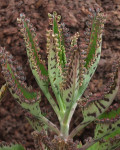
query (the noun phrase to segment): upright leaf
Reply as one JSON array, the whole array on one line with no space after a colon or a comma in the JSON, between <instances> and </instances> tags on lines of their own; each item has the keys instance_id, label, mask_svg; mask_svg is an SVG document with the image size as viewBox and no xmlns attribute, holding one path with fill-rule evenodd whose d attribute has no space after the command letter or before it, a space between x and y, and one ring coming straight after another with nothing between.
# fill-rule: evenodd
<instances>
[{"instance_id":1,"label":"upright leaf","mask_svg":"<svg viewBox=\"0 0 120 150\"><path fill-rule=\"evenodd\" d=\"M41 89L44 93L44 94L48 92L48 78L47 80L48 75L47 68L46 70L45 64L41 58L41 57L38 53L40 49L38 46L37 42L37 38L36 35L35 30L31 24L30 25L30 20L26 18L25 18L24 14L21 14L20 19L19 17L18 22L20 29L20 30L23 35L25 41L26 47L28 58L32 72L37 82Z\"/></svg>"},{"instance_id":2,"label":"upright leaf","mask_svg":"<svg viewBox=\"0 0 120 150\"><path fill-rule=\"evenodd\" d=\"M79 91L77 96L77 100L80 100L80 98L83 93L87 87L89 82L95 71L99 62L100 58L101 51L102 39L102 33L104 25L105 17L106 16L102 13L98 13L94 18L92 25L91 33L90 37L90 41L87 49L87 55L84 62L85 65L83 66L86 68L86 72L83 77L83 81L81 83L81 87L80 85Z\"/></svg>"},{"instance_id":3,"label":"upright leaf","mask_svg":"<svg viewBox=\"0 0 120 150\"><path fill-rule=\"evenodd\" d=\"M116 75L115 76L111 87L110 88L109 93L107 90L107 94L104 95L104 98L103 95L102 95L101 99L95 98L95 97L86 102L86 103L82 109L82 112L84 120L71 132L70 137L74 137L78 131L79 131L94 120L99 116L106 111L113 101L118 91L119 87L119 72L117 68L116 73Z\"/></svg>"}]
</instances>

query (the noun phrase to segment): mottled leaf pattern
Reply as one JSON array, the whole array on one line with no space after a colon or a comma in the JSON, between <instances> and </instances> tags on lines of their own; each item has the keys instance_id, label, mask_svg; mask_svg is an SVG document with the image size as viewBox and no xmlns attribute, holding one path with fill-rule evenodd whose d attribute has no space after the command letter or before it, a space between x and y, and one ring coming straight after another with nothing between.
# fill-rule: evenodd
<instances>
[{"instance_id":1,"label":"mottled leaf pattern","mask_svg":"<svg viewBox=\"0 0 120 150\"><path fill-rule=\"evenodd\" d=\"M19 101L20 102L24 102L30 104L31 102L31 104L35 102L36 101L40 101L40 93L33 90L27 87L27 86L24 81L25 80L25 76L21 66L19 65L18 64L15 60L13 62L13 56L7 52L3 49L1 47L1 54L4 54L4 57L2 57L1 61L3 61L2 66L2 72L6 81L6 83L13 96L18 97ZM17 64L17 68L16 66Z\"/></svg>"},{"instance_id":2,"label":"mottled leaf pattern","mask_svg":"<svg viewBox=\"0 0 120 150\"><path fill-rule=\"evenodd\" d=\"M99 150L115 150L115 149L120 147L120 135L118 135L113 138L109 138L108 140L104 140L96 143L87 149L88 150L96 150L94 149Z\"/></svg>"},{"instance_id":3,"label":"mottled leaf pattern","mask_svg":"<svg viewBox=\"0 0 120 150\"><path fill-rule=\"evenodd\" d=\"M56 104L52 98L48 90L49 79L48 78L48 72L45 65L44 61L42 60L40 55L38 55L38 51L41 49L38 47L37 41L37 39L36 35L35 30L31 24L30 25L30 20L26 18L24 14L21 14L20 18L18 19L18 23L21 31L25 40L26 46L26 47L28 58L32 72L36 80L36 81L43 92L52 106L56 113L59 119L59 115L58 112L59 112L58 108Z\"/></svg>"},{"instance_id":4,"label":"mottled leaf pattern","mask_svg":"<svg viewBox=\"0 0 120 150\"><path fill-rule=\"evenodd\" d=\"M76 135L76 133L87 125L94 120L103 113L104 113L111 104L113 101L118 91L119 87L119 73L118 69L117 69L115 78L112 86L111 87L111 88L108 94L105 94L104 97L102 96L104 98L100 99L92 99L88 101L82 109L83 117L84 118L83 122L82 122L71 132L70 137L72 137Z\"/></svg>"},{"instance_id":5,"label":"mottled leaf pattern","mask_svg":"<svg viewBox=\"0 0 120 150\"><path fill-rule=\"evenodd\" d=\"M13 61L13 56L3 48L0 48L0 62L2 66L2 72L4 76L6 83L1 89L0 94L0 98L6 90L7 86L13 96L24 109L26 110L25 113L29 122L36 131L35 131L33 135L36 143L35 148L38 149L50 149L54 150L58 149L71 150L94 150L92 149L101 150L111 150L116 148L120 146L120 141L119 143L120 135L119 136L120 128L120 109L119 104L115 104L111 105L118 91L119 85L119 78L120 74L118 65L113 70L115 77L111 76L111 79L105 89L98 96L97 93L86 98L82 96L88 85L96 69L100 59L101 50L102 42L102 35L104 24L105 18L105 14L102 13L99 8L94 10L89 8L89 16L92 20L92 26L91 28L87 28L83 35L82 33L75 33L71 38L69 32L65 25L60 23L61 16L57 15L57 13L53 11L53 15L48 13L49 21L49 26L46 33L47 43L46 47L48 55L48 68L43 60L42 61L41 51L38 45L35 30L29 20L22 13L18 19L18 24L25 41L27 54L31 70L40 88L41 89L51 105L57 116L60 124L60 129L53 123L46 116L42 114L40 107L41 95L39 91L35 91L24 82L26 78L21 66L15 61ZM71 139L80 131L93 121L95 121L96 125L95 133L93 138L90 137L86 139L87 143L83 144L82 142L78 143L74 143ZM73 129L73 131L69 134L70 124L71 120L77 106L78 104L83 116L83 119L79 125ZM50 129L55 132L56 135L51 143L46 131ZM86 25L89 26L91 23L86 21ZM52 87L53 92L51 95L50 93ZM81 38L80 35L85 36L85 38ZM3 148L9 148L8 146ZM12 146L12 148L16 145Z\"/></svg>"},{"instance_id":6,"label":"mottled leaf pattern","mask_svg":"<svg viewBox=\"0 0 120 150\"><path fill-rule=\"evenodd\" d=\"M79 78L80 72L80 55L78 51L76 51L78 50L74 51L73 57L71 62L70 65L69 69L68 70L66 79L63 80L65 80L65 84L63 81L63 91L62 96L67 105L69 106L68 104L73 102L74 101L79 88L79 84L80 84L79 80L80 76Z\"/></svg>"},{"instance_id":7,"label":"mottled leaf pattern","mask_svg":"<svg viewBox=\"0 0 120 150\"><path fill-rule=\"evenodd\" d=\"M84 79L79 89L78 96L77 95L77 100L80 100L80 98L83 93L87 87L96 69L100 59L101 50L102 40L102 32L104 25L104 17L106 17L102 14L97 14L99 15L95 16L93 22L91 32L90 40L90 44L88 46L87 51L87 55L85 61L85 66L84 66L87 70L83 77Z\"/></svg>"},{"instance_id":8,"label":"mottled leaf pattern","mask_svg":"<svg viewBox=\"0 0 120 150\"><path fill-rule=\"evenodd\" d=\"M1 146L0 145L0 150L25 150L25 148L21 145L17 144L13 144L7 145L8 144L3 145L5 144L0 144Z\"/></svg>"},{"instance_id":9,"label":"mottled leaf pattern","mask_svg":"<svg viewBox=\"0 0 120 150\"><path fill-rule=\"evenodd\" d=\"M44 63L43 60L42 60L40 55L38 55L38 53L40 49L37 43L37 39L36 35L35 30L31 24L30 23L29 19L26 19L24 15L25 14L21 14L20 19L19 17L18 22L20 29L21 33L22 32L26 45L26 47L28 58L32 72L38 84L44 93L45 94L48 90L48 81L47 79L48 73Z\"/></svg>"},{"instance_id":10,"label":"mottled leaf pattern","mask_svg":"<svg viewBox=\"0 0 120 150\"><path fill-rule=\"evenodd\" d=\"M59 55L58 57L59 51L56 49L58 48L56 43L57 37L56 39L55 35L51 35L55 33L53 33L49 31L49 35L47 36L50 36L51 41L49 41L50 44L48 52L48 73L51 85L55 95L57 99L57 101L59 105L59 107L63 107L63 103L62 105L63 102L60 96L60 84L62 81L62 68L61 70Z\"/></svg>"}]
</instances>

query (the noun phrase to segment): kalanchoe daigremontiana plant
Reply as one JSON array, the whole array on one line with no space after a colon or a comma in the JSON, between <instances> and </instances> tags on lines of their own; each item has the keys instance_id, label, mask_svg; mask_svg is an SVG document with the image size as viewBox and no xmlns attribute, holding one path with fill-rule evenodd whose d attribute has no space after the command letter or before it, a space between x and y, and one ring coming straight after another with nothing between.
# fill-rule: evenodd
<instances>
[{"instance_id":1,"label":"kalanchoe daigremontiana plant","mask_svg":"<svg viewBox=\"0 0 120 150\"><path fill-rule=\"evenodd\" d=\"M95 11L91 11L89 15L93 23L87 22L88 27L86 30L84 39L80 37L79 33L77 33L73 36L71 38L64 24L59 24L61 17L55 12L49 15L49 23L52 28L48 29L46 34L47 40L48 67L46 67L45 63L42 59L40 52L41 51L37 43L37 39L35 31L29 19L25 18L25 14L21 14L17 21L25 41L27 54L30 66L30 67L38 85L48 100L53 109L57 116L59 121L60 127L56 125L43 114L39 105L41 99L41 95L39 91L35 91L30 87L27 86L25 82L26 78L21 66L14 60L12 55L3 48L0 49L0 54L2 69L3 74L7 85L11 93L21 106L27 111L28 111L27 118L31 125L36 130L33 134L36 149L45 150L86 150L84 149L93 150L91 149L101 150L114 149L120 145L119 139L120 137L119 133L120 129L120 121L119 116L120 108L118 107L114 110L104 113L109 107L112 103L118 90L119 82L119 74L118 67L115 63L113 68L114 74L111 78L107 87L99 96L95 95L92 95L88 98L83 97L83 94L87 87L97 67L98 63L100 59L102 40L102 33L105 19L105 15L97 9L97 14ZM86 139L86 143L80 142L73 142L73 137L77 135L77 133L81 131L89 124L95 120L96 126L94 137ZM72 117L78 104L80 109L83 116L83 121L74 129L70 133L70 124ZM55 133L54 139L49 138L48 130L49 130ZM56 100L52 97L49 88L52 88L54 94L56 98ZM111 147L111 142L113 143Z\"/></svg>"}]
</instances>

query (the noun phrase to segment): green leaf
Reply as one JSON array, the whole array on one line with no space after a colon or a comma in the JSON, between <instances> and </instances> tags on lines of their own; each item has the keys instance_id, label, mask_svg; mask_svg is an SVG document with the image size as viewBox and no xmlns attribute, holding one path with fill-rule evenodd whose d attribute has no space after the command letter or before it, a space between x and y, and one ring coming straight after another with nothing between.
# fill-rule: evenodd
<instances>
[{"instance_id":1,"label":"green leaf","mask_svg":"<svg viewBox=\"0 0 120 150\"><path fill-rule=\"evenodd\" d=\"M58 46L59 44L58 48L60 48L59 54L58 54L60 59L60 63L62 70L65 66L66 62L65 47L64 43L62 30L60 26L59 22L61 18L62 17L56 14L58 13L54 12L53 13L53 32L56 36L58 40Z\"/></svg>"},{"instance_id":2,"label":"green leaf","mask_svg":"<svg viewBox=\"0 0 120 150\"><path fill-rule=\"evenodd\" d=\"M113 106L110 112L104 112L99 118L99 120L96 127L95 132L95 138L93 138L97 141L103 137L103 136L105 137L101 139L103 140L99 142L97 142L98 148L98 150L107 150L105 149L114 150L116 148L120 147L120 137L119 132L120 134L120 128L117 123L117 128L115 125L120 115L120 108L116 109L117 110L112 110ZM94 148L95 143L94 145L89 148L88 150L90 150L94 149ZM120 124L120 121L118 121L119 122ZM107 131L106 129L107 126Z\"/></svg>"},{"instance_id":3,"label":"green leaf","mask_svg":"<svg viewBox=\"0 0 120 150\"><path fill-rule=\"evenodd\" d=\"M15 60L13 61L12 62L13 57L12 55L7 52L6 52L3 50L4 55L3 56L1 59L1 60L3 59L4 60L2 64L2 71L7 85L9 89L9 90L13 96L23 108L28 110L29 112L35 116L39 116L41 112L40 113L39 103L41 99L41 96L39 92L34 91L27 87L28 86L24 83L23 79L25 79L24 72L23 73L22 68ZM17 67L15 66L14 68L14 65L17 65Z\"/></svg>"},{"instance_id":4,"label":"green leaf","mask_svg":"<svg viewBox=\"0 0 120 150\"><path fill-rule=\"evenodd\" d=\"M35 34L36 34L34 30L35 30L31 24L30 23L28 19L27 20L23 14L22 13L20 19L18 19L18 23L20 27L20 29L23 35L25 40L27 53L29 62L30 63L30 67L35 78L39 86L45 95L48 91L48 72L45 66L45 64L41 58L41 57L38 53L40 49L38 46L37 42L37 38Z\"/></svg>"},{"instance_id":5,"label":"green leaf","mask_svg":"<svg viewBox=\"0 0 120 150\"><path fill-rule=\"evenodd\" d=\"M32 90L33 89L28 88L26 84L24 83L25 77L24 73L21 66L14 60L13 62L13 56L7 52L5 52L2 48L3 57L2 55L1 61L3 60L4 63L2 65L2 71L6 81L6 83L9 89L13 95L14 96L19 98L19 102L24 101L24 102L33 103L36 101L40 100L40 93Z\"/></svg>"},{"instance_id":6,"label":"green leaf","mask_svg":"<svg viewBox=\"0 0 120 150\"><path fill-rule=\"evenodd\" d=\"M74 51L72 59L69 65L69 67L63 81L62 86L63 86L61 92L62 90L62 95L63 99L66 103L67 108L68 110L71 103L73 104L76 100L76 96L78 92L79 88L80 80L79 81L80 77L79 78L80 70L80 55L78 51L76 51L78 50Z\"/></svg>"},{"instance_id":7,"label":"green leaf","mask_svg":"<svg viewBox=\"0 0 120 150\"><path fill-rule=\"evenodd\" d=\"M51 32L49 32L49 34L50 38L49 36L50 41L48 54L48 73L50 81L53 91L55 95L60 108L60 109L64 111L63 108L64 110L64 105L62 100L60 96L60 83L62 82L62 78L61 71L62 71L60 67L60 66L58 58L59 59L57 48L54 44L55 42L55 37L53 37L51 36Z\"/></svg>"},{"instance_id":8,"label":"green leaf","mask_svg":"<svg viewBox=\"0 0 120 150\"><path fill-rule=\"evenodd\" d=\"M27 117L27 119L32 127L34 128L32 129L39 131L40 132L44 129L42 128L46 129L49 128L45 125L47 124L45 124L41 121L38 119L34 117Z\"/></svg>"},{"instance_id":9,"label":"green leaf","mask_svg":"<svg viewBox=\"0 0 120 150\"><path fill-rule=\"evenodd\" d=\"M114 118L118 115L120 115L120 108L119 104L116 103L114 104L112 106L111 105L109 109L108 107L108 110L101 115L100 115L98 119L110 118L108 119Z\"/></svg>"},{"instance_id":10,"label":"green leaf","mask_svg":"<svg viewBox=\"0 0 120 150\"><path fill-rule=\"evenodd\" d=\"M92 145L92 146L87 149L88 150L99 150L100 144L99 146L99 142L96 142L96 143Z\"/></svg>"},{"instance_id":11,"label":"green leaf","mask_svg":"<svg viewBox=\"0 0 120 150\"><path fill-rule=\"evenodd\" d=\"M22 145L16 144L15 145L13 144L9 146L3 146L5 145L0 146L0 150L25 150L25 149Z\"/></svg>"},{"instance_id":12,"label":"green leaf","mask_svg":"<svg viewBox=\"0 0 120 150\"><path fill-rule=\"evenodd\" d=\"M97 123L95 131L95 134L94 139L96 140L109 135L114 132L115 132L120 129L120 119L116 118L112 119L114 120L107 120L109 119L104 120L100 120L99 123Z\"/></svg>"},{"instance_id":13,"label":"green leaf","mask_svg":"<svg viewBox=\"0 0 120 150\"><path fill-rule=\"evenodd\" d=\"M114 80L109 92L106 93L108 94L102 95L102 96L101 100L100 98L96 99L98 98L94 99L95 98L91 99L93 98L90 99L82 110L83 115L85 123L86 122L90 121L90 122L99 116L106 111L113 101L118 91L119 87L119 73L118 69L117 69L114 79Z\"/></svg>"},{"instance_id":14,"label":"green leaf","mask_svg":"<svg viewBox=\"0 0 120 150\"><path fill-rule=\"evenodd\" d=\"M103 99L98 99L94 100L94 99L87 102L85 106L82 108L82 112L84 120L71 132L70 137L70 138L75 136L77 133L78 132L81 130L90 123L103 113L106 111L113 101L118 91L119 87L119 72L117 68L116 74L114 78L114 81L112 85L108 94L105 94L105 95Z\"/></svg>"},{"instance_id":15,"label":"green leaf","mask_svg":"<svg viewBox=\"0 0 120 150\"><path fill-rule=\"evenodd\" d=\"M11 74L12 80L14 80L15 84L16 85L18 89L20 89L21 92L25 98L29 100L30 99L31 100L32 99L36 99L38 94L37 92L31 91L26 87L22 84L21 84L19 80L17 80L17 79L14 74L14 73L11 68L10 64L8 62L7 67L7 68L10 74Z\"/></svg>"},{"instance_id":16,"label":"green leaf","mask_svg":"<svg viewBox=\"0 0 120 150\"><path fill-rule=\"evenodd\" d=\"M88 148L87 150L115 150L116 148L120 148L120 135L117 135L112 138L107 139L109 140L105 140L104 138L100 141L97 142Z\"/></svg>"},{"instance_id":17,"label":"green leaf","mask_svg":"<svg viewBox=\"0 0 120 150\"><path fill-rule=\"evenodd\" d=\"M87 49L88 53L86 59L85 67L88 68L89 68L90 62L91 64L92 60L93 62L96 54L96 50L100 47L101 47L101 42L102 38L101 35L102 37L102 32L104 25L104 21L105 17L104 14L100 13L99 13L94 17L91 30L90 43L89 41L88 51Z\"/></svg>"},{"instance_id":18,"label":"green leaf","mask_svg":"<svg viewBox=\"0 0 120 150\"><path fill-rule=\"evenodd\" d=\"M85 61L85 65L83 66L87 69L86 70L83 76L83 81L81 83L81 87L80 85L79 91L77 96L77 100L81 100L80 99L83 93L87 87L96 69L100 59L101 50L102 40L102 32L104 25L104 17L106 17L102 14L97 14L97 17L96 15L93 21L91 32L90 42L87 50L87 55Z\"/></svg>"}]
</instances>

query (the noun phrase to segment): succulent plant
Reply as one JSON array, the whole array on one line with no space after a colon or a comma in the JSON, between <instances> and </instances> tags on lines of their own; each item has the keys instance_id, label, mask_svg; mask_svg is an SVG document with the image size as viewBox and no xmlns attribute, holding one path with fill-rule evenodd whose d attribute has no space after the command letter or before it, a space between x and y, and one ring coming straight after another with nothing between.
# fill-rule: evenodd
<instances>
[{"instance_id":1,"label":"succulent plant","mask_svg":"<svg viewBox=\"0 0 120 150\"><path fill-rule=\"evenodd\" d=\"M20 18L17 19L19 27L25 41L27 54L31 70L39 87L45 95L51 106L57 116L60 126L60 128L56 125L43 114L40 107L41 97L40 91L34 90L25 83L26 77L20 64L14 60L12 55L3 48L0 48L0 59L2 70L8 89L17 101L27 112L27 118L34 129L33 135L36 149L44 150L86 150L84 149L93 150L93 149L100 150L111 150L120 146L119 140L120 136L119 132L120 130L120 109L118 104L115 104L115 110L111 105L118 91L119 85L119 66L116 62L113 66L113 74L106 88L98 95L94 94L88 97L83 97L83 94L87 87L98 65L100 59L102 40L102 34L106 17L107 16L98 9L94 10L90 10L89 15L90 21L86 23L88 27L85 32L85 38L81 38L79 33L75 33L75 35L71 36L64 24L60 23L61 16L60 16L55 12L52 14L48 14L50 27L46 32L47 46L46 44L48 61L48 66L46 66L46 62L42 60L41 51L39 47L35 30L29 19L26 18L24 14L20 14ZM81 131L92 122L95 122L96 126L93 139L90 137L83 142L76 142L72 140L76 134ZM78 105L83 117L83 121L70 132L70 123L76 108ZM47 131L53 132L55 136L51 139ZM54 99L50 92L51 87L56 99Z\"/></svg>"}]
</instances>

